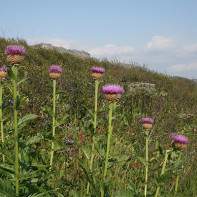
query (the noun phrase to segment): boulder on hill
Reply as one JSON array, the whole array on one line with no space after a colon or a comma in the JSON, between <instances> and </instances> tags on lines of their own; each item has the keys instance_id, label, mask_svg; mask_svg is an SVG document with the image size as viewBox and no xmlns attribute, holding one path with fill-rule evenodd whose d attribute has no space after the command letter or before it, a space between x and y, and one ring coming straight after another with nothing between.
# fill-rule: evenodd
<instances>
[{"instance_id":1,"label":"boulder on hill","mask_svg":"<svg viewBox=\"0 0 197 197\"><path fill-rule=\"evenodd\" d=\"M53 44L39 43L41 44L32 45L32 47L39 47L47 49L54 49L60 52L61 53L67 53L83 58L90 58L90 54L89 53L82 50L83 51L78 50L66 49L63 47L58 47L51 45Z\"/></svg>"}]
</instances>

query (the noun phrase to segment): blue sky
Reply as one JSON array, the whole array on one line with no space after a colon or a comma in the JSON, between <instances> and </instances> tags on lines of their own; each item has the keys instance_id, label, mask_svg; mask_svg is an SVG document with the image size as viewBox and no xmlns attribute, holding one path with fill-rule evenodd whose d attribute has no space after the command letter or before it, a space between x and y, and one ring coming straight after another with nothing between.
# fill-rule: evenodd
<instances>
[{"instance_id":1,"label":"blue sky","mask_svg":"<svg viewBox=\"0 0 197 197\"><path fill-rule=\"evenodd\" d=\"M149 69L171 75L175 75L190 78L197 78L197 0L8 0L0 0L1 9L0 14L0 36L10 38L23 38L30 44L36 44L42 42L50 43L56 46L62 46L66 48L82 50L89 52L91 56L101 59L106 58L113 61L120 61L126 63L136 62L141 65L145 64Z\"/></svg>"}]
</instances>

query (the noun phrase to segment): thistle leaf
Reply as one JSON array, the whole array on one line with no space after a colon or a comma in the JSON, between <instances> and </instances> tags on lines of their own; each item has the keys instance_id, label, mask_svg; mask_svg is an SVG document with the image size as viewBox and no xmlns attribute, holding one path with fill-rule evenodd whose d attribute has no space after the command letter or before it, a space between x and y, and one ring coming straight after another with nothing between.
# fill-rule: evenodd
<instances>
[{"instance_id":1,"label":"thistle leaf","mask_svg":"<svg viewBox=\"0 0 197 197\"><path fill-rule=\"evenodd\" d=\"M17 86L18 86L26 80L28 78L23 78L18 81Z\"/></svg>"},{"instance_id":2,"label":"thistle leaf","mask_svg":"<svg viewBox=\"0 0 197 197\"><path fill-rule=\"evenodd\" d=\"M32 120L38 117L37 115L33 114L29 114L27 115L26 115L20 119L19 119L18 123L18 127L23 126L21 125L25 125L23 124L30 120Z\"/></svg>"},{"instance_id":3,"label":"thistle leaf","mask_svg":"<svg viewBox=\"0 0 197 197\"><path fill-rule=\"evenodd\" d=\"M11 182L8 180L6 180L0 179L0 196L5 197L15 197L15 194L14 189Z\"/></svg>"}]
</instances>

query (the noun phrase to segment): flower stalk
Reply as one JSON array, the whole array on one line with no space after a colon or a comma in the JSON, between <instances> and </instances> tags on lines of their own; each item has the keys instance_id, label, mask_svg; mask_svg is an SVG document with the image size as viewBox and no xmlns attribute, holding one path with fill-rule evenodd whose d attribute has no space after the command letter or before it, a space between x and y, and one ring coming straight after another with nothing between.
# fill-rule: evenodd
<instances>
[{"instance_id":1,"label":"flower stalk","mask_svg":"<svg viewBox=\"0 0 197 197\"><path fill-rule=\"evenodd\" d=\"M145 162L146 160L145 173L145 192L144 190L145 197L147 196L147 189L148 175L148 158L149 160L148 155L148 149L149 135L149 130L145 130L146 140L146 158Z\"/></svg>"},{"instance_id":2,"label":"flower stalk","mask_svg":"<svg viewBox=\"0 0 197 197\"><path fill-rule=\"evenodd\" d=\"M55 114L56 110L56 79L54 79L53 82L53 118L52 129L52 133L53 139L55 135L56 121L56 112ZM51 170L53 162L54 150L54 141L52 141L51 150L50 165L50 170Z\"/></svg>"},{"instance_id":3,"label":"flower stalk","mask_svg":"<svg viewBox=\"0 0 197 197\"><path fill-rule=\"evenodd\" d=\"M152 118L142 118L143 129L145 129L146 141L146 149L145 164L145 188L144 193L145 197L147 196L147 190L148 174L148 163L149 159L148 155L148 151L149 135L149 130L152 129L152 125L154 121Z\"/></svg>"},{"instance_id":4,"label":"flower stalk","mask_svg":"<svg viewBox=\"0 0 197 197\"><path fill-rule=\"evenodd\" d=\"M107 147L106 158L105 163L104 174L103 178L105 182L105 178L107 173L108 161L109 155L110 145L110 141L112 133L112 117L113 109L113 105L112 102L109 106L109 121L108 136Z\"/></svg>"},{"instance_id":5,"label":"flower stalk","mask_svg":"<svg viewBox=\"0 0 197 197\"><path fill-rule=\"evenodd\" d=\"M113 103L110 103L109 108L109 121L108 134L107 149L105 163L105 165L103 177L103 181L105 182L106 175L107 173L108 161L109 155L110 145L110 141L112 133L112 119L113 107ZM101 197L105 196L104 195L104 188L102 188L101 195Z\"/></svg>"},{"instance_id":6,"label":"flower stalk","mask_svg":"<svg viewBox=\"0 0 197 197\"><path fill-rule=\"evenodd\" d=\"M15 144L15 171L16 187L16 196L18 197L19 195L19 145L18 140L19 142L18 137L18 128L17 111L17 78L18 72L17 67L13 66L12 69L13 73L15 73L15 77L12 82L13 82L13 96L14 106L13 104L14 110L14 128Z\"/></svg>"},{"instance_id":7,"label":"flower stalk","mask_svg":"<svg viewBox=\"0 0 197 197\"><path fill-rule=\"evenodd\" d=\"M113 104L113 112L115 116L116 113L117 103L115 101Z\"/></svg>"},{"instance_id":8,"label":"flower stalk","mask_svg":"<svg viewBox=\"0 0 197 197\"><path fill-rule=\"evenodd\" d=\"M2 147L4 147L4 134L3 121L2 106L2 97L3 91L2 93L3 89L3 85L2 82L5 78L7 75L7 69L5 65L3 65L0 69L0 121L1 133ZM2 154L3 162L5 165L5 156L6 155Z\"/></svg>"},{"instance_id":9,"label":"flower stalk","mask_svg":"<svg viewBox=\"0 0 197 197\"><path fill-rule=\"evenodd\" d=\"M178 189L179 175L177 175L175 184L175 188L174 195L176 196L177 191ZM181 152L179 152L178 161L180 161L181 157Z\"/></svg>"},{"instance_id":10,"label":"flower stalk","mask_svg":"<svg viewBox=\"0 0 197 197\"><path fill-rule=\"evenodd\" d=\"M92 147L92 151L90 165L90 171L92 171L93 162L94 156L95 142L95 138L97 123L97 109L98 103L97 105L98 101L98 91L99 81L97 80L95 80L95 105L94 120L94 131L93 138ZM89 193L90 183L88 181L87 190L87 196Z\"/></svg>"},{"instance_id":11,"label":"flower stalk","mask_svg":"<svg viewBox=\"0 0 197 197\"><path fill-rule=\"evenodd\" d=\"M4 136L3 125L2 110L2 82L0 79L0 119L1 131L1 135L2 145L4 148ZM5 155L2 155L3 161L4 164L5 162Z\"/></svg>"}]
</instances>

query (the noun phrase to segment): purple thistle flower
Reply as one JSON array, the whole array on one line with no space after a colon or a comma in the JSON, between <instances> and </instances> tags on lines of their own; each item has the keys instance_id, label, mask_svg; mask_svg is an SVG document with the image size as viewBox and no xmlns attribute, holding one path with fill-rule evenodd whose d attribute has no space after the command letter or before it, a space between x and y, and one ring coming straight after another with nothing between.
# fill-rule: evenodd
<instances>
[{"instance_id":1,"label":"purple thistle flower","mask_svg":"<svg viewBox=\"0 0 197 197\"><path fill-rule=\"evenodd\" d=\"M71 140L67 139L66 138L66 143L69 144L73 144L74 142L74 140L70 139Z\"/></svg>"},{"instance_id":2,"label":"purple thistle flower","mask_svg":"<svg viewBox=\"0 0 197 197\"><path fill-rule=\"evenodd\" d=\"M61 73L62 71L62 67L61 66L53 65L51 67L50 65L49 72L50 73Z\"/></svg>"},{"instance_id":3,"label":"purple thistle flower","mask_svg":"<svg viewBox=\"0 0 197 197\"><path fill-rule=\"evenodd\" d=\"M0 71L8 72L7 71L6 65L2 65L4 66L0 67Z\"/></svg>"},{"instance_id":4,"label":"purple thistle flower","mask_svg":"<svg viewBox=\"0 0 197 197\"><path fill-rule=\"evenodd\" d=\"M104 94L120 94L124 93L124 88L118 85L105 85L107 86L103 86L102 91Z\"/></svg>"},{"instance_id":5,"label":"purple thistle flower","mask_svg":"<svg viewBox=\"0 0 197 197\"><path fill-rule=\"evenodd\" d=\"M74 142L75 141L70 138L73 136L69 135L66 139L65 142L66 140L66 144L73 144Z\"/></svg>"},{"instance_id":6,"label":"purple thistle flower","mask_svg":"<svg viewBox=\"0 0 197 197\"><path fill-rule=\"evenodd\" d=\"M21 55L25 55L26 51L25 47L20 45L10 45L6 47L5 50L5 54L8 55L17 55L15 54Z\"/></svg>"},{"instance_id":7,"label":"purple thistle flower","mask_svg":"<svg viewBox=\"0 0 197 197\"><path fill-rule=\"evenodd\" d=\"M102 73L102 75L105 71L105 69L101 67L92 67L91 71L94 73Z\"/></svg>"},{"instance_id":8,"label":"purple thistle flower","mask_svg":"<svg viewBox=\"0 0 197 197\"><path fill-rule=\"evenodd\" d=\"M178 134L173 134L171 138L171 140L174 140L174 142L182 144L188 144L188 138L182 135Z\"/></svg>"},{"instance_id":9,"label":"purple thistle flower","mask_svg":"<svg viewBox=\"0 0 197 197\"><path fill-rule=\"evenodd\" d=\"M151 124L155 123L154 122L154 119L150 118L142 118L142 124L146 123Z\"/></svg>"},{"instance_id":10,"label":"purple thistle flower","mask_svg":"<svg viewBox=\"0 0 197 197\"><path fill-rule=\"evenodd\" d=\"M14 102L11 100L9 100L9 104L12 105L14 105Z\"/></svg>"}]
</instances>

